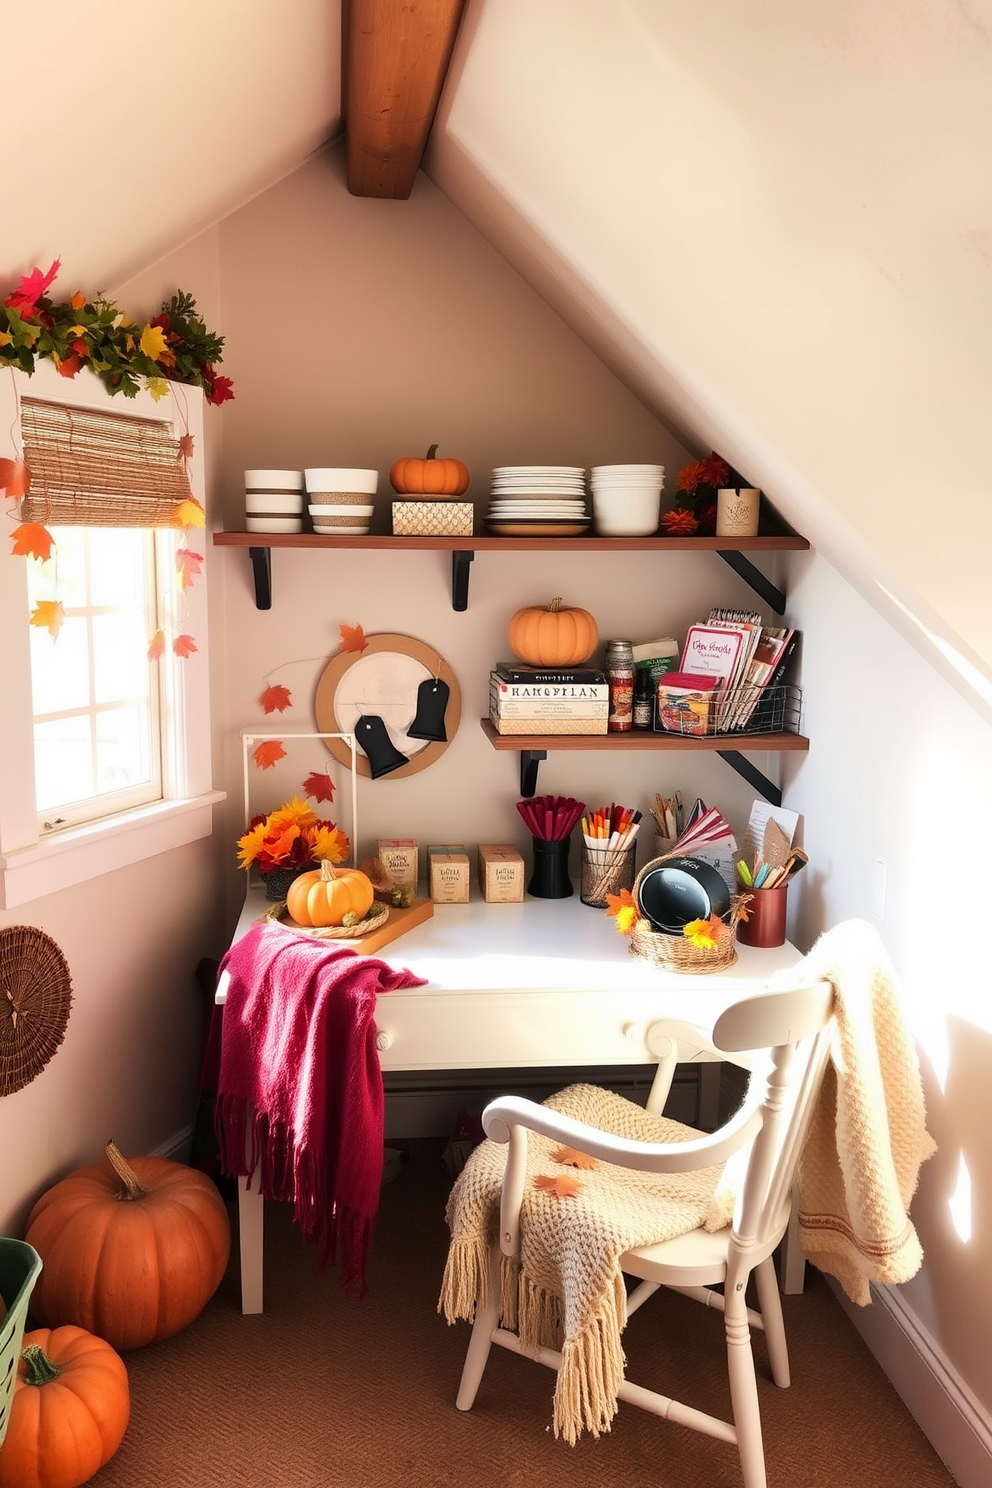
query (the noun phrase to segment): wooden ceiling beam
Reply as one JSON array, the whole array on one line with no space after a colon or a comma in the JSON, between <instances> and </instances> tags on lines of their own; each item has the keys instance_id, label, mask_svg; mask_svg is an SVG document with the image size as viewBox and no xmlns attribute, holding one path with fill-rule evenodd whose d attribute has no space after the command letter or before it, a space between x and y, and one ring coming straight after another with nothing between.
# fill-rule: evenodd
<instances>
[{"instance_id":1,"label":"wooden ceiling beam","mask_svg":"<svg viewBox=\"0 0 992 1488\"><path fill-rule=\"evenodd\" d=\"M345 120L347 183L349 191L356 196L408 199L425 149L466 0L342 0L342 103Z\"/></svg>"}]
</instances>

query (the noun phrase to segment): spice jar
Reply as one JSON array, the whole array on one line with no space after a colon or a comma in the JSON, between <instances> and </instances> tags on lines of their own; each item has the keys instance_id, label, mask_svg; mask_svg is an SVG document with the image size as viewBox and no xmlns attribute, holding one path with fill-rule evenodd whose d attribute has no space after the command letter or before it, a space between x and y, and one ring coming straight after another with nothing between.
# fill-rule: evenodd
<instances>
[{"instance_id":1,"label":"spice jar","mask_svg":"<svg viewBox=\"0 0 992 1488\"><path fill-rule=\"evenodd\" d=\"M609 688L608 732L629 732L632 727L634 675L634 664L632 644L629 640L608 640L606 647L605 672Z\"/></svg>"},{"instance_id":2,"label":"spice jar","mask_svg":"<svg viewBox=\"0 0 992 1488\"><path fill-rule=\"evenodd\" d=\"M632 725L635 730L651 730L654 722L654 684L650 668L646 666L636 668L634 685L632 711Z\"/></svg>"}]
</instances>

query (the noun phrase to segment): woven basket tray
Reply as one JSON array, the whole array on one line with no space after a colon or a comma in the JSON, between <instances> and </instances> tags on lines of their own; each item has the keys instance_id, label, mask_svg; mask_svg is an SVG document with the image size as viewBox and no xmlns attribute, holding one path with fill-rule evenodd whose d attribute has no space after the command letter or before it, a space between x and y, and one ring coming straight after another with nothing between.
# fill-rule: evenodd
<instances>
[{"instance_id":1,"label":"woven basket tray","mask_svg":"<svg viewBox=\"0 0 992 1488\"><path fill-rule=\"evenodd\" d=\"M646 918L639 918L630 937L629 953L635 957L646 960L665 970L699 975L722 971L734 965L737 959L735 928L742 909L749 896L732 896L731 906L718 933L717 944L712 948L695 947L686 937L656 931ZM675 854L665 854L644 865L634 882L632 896L640 914L639 888L647 873Z\"/></svg>"}]
</instances>

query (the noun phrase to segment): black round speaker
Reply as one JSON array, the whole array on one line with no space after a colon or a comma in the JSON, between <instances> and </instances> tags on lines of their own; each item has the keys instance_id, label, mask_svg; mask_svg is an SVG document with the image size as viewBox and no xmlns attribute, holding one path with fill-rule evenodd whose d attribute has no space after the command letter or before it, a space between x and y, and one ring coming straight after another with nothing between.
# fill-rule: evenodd
<instances>
[{"instance_id":1,"label":"black round speaker","mask_svg":"<svg viewBox=\"0 0 992 1488\"><path fill-rule=\"evenodd\" d=\"M656 930L670 934L681 934L684 926L695 919L707 919L714 913L722 918L730 908L730 892L721 874L709 864L688 856L670 858L646 870L639 884L638 897L641 910Z\"/></svg>"}]
</instances>

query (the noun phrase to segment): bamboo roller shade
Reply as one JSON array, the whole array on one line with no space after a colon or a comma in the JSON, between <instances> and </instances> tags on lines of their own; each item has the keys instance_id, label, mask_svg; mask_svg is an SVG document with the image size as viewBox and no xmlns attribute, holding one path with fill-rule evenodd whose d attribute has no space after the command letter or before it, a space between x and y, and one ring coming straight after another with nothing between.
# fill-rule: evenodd
<instances>
[{"instance_id":1,"label":"bamboo roller shade","mask_svg":"<svg viewBox=\"0 0 992 1488\"><path fill-rule=\"evenodd\" d=\"M189 480L170 422L74 409L24 398L21 407L21 426L25 459L30 472L30 489L21 502L21 520L49 525L75 525L153 527L174 525L173 514L178 504L192 496Z\"/></svg>"}]
</instances>

